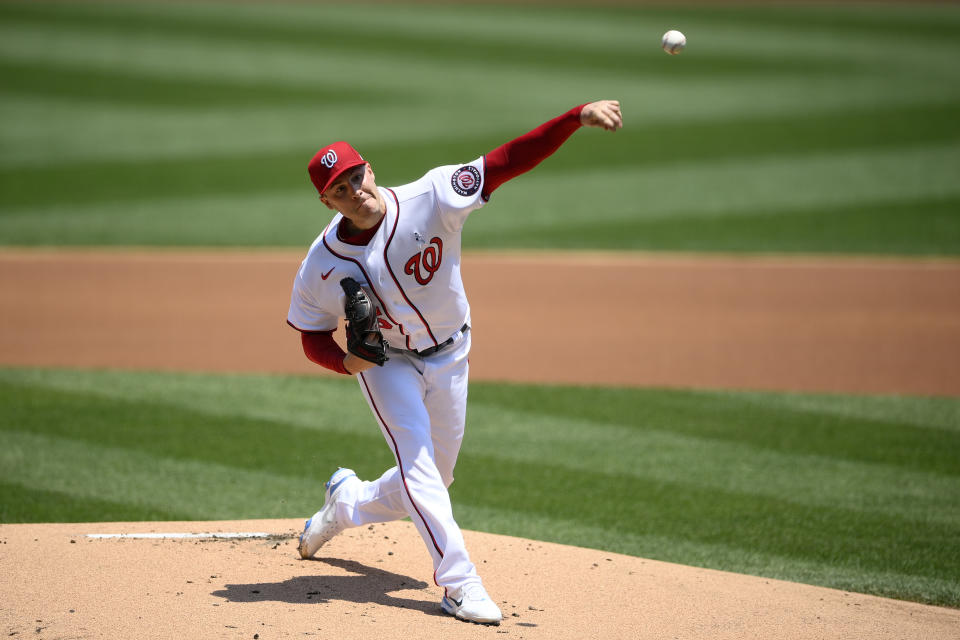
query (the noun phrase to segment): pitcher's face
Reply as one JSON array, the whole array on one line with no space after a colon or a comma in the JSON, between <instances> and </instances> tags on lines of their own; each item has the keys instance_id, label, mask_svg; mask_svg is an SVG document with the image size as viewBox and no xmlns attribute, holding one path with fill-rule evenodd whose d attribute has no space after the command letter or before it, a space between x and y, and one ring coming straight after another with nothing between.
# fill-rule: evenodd
<instances>
[{"instance_id":1,"label":"pitcher's face","mask_svg":"<svg viewBox=\"0 0 960 640\"><path fill-rule=\"evenodd\" d=\"M368 162L343 172L323 193L320 199L327 207L340 213L359 229L366 229L375 225L386 211L385 202L376 185L374 173Z\"/></svg>"}]
</instances>

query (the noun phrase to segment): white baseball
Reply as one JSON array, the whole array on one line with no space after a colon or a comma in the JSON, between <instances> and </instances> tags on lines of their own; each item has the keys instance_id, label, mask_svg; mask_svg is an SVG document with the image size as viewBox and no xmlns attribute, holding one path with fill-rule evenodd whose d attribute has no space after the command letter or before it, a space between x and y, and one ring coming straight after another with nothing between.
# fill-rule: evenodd
<instances>
[{"instance_id":1,"label":"white baseball","mask_svg":"<svg viewBox=\"0 0 960 640\"><path fill-rule=\"evenodd\" d=\"M667 54L675 55L680 53L686 45L686 37L680 31L674 30L669 30L662 36L662 47Z\"/></svg>"}]
</instances>

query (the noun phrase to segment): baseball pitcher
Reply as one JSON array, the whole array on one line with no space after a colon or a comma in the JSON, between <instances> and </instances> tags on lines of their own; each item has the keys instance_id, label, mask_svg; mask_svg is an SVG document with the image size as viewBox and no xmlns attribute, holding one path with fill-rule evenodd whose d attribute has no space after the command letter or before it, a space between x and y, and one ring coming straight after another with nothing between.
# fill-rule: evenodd
<instances>
[{"instance_id":1,"label":"baseball pitcher","mask_svg":"<svg viewBox=\"0 0 960 640\"><path fill-rule=\"evenodd\" d=\"M378 187L372 167L348 142L335 142L320 149L308 164L308 172L323 204L335 212L329 224L311 246L295 278L287 320L300 334L306 357L331 371L357 376L362 392L397 464L375 479L362 482L350 468L337 469L326 484L324 506L306 522L298 550L303 559L312 557L322 545L345 528L411 517L432 558L435 583L442 588L441 610L460 619L483 624L500 624L502 613L486 592L455 520L448 491L464 433L471 329L470 308L460 276L461 231L469 214L485 204L499 185L529 170L551 155L582 125L616 131L623 126L619 101L603 100L578 106L471 162L434 168L412 183L392 188ZM332 337L342 318L345 322L347 353L343 352Z\"/></svg>"}]
</instances>

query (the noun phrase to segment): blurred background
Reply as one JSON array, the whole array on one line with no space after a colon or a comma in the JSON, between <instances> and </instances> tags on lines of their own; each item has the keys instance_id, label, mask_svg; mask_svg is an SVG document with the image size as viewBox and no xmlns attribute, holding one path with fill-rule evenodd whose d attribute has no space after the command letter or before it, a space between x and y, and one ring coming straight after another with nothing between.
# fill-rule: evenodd
<instances>
[{"instance_id":1,"label":"blurred background","mask_svg":"<svg viewBox=\"0 0 960 640\"><path fill-rule=\"evenodd\" d=\"M392 463L353 380L311 375L137 371L108 366L33 368L10 356L15 348L55 341L62 353L97 352L118 341L107 331L86 345L70 333L69 306L114 280L83 281L82 264L105 262L112 279L137 272L127 250L145 247L167 256L185 249L219 249L223 271L205 281L190 275L199 260L157 263L181 278L152 303L177 311L177 291L205 286L213 313L232 264L281 265L276 301L249 304L249 313L267 313L299 359L294 333L281 324L296 263L329 219L306 176L306 164L317 148L333 140L348 139L373 163L381 186L405 184L434 166L469 161L575 105L602 97L621 100L626 127L615 135L577 135L532 173L497 190L495 210L471 217L465 249L612 251L629 260L639 255L852 257L915 269L923 286L905 285L941 313L921 329L956 335L960 224L960 6L953 3L509 3L7 2L0 4L0 312L19 321L0 341L0 523L301 517L313 513L331 469L347 463L369 477ZM463 527L958 607L960 601L960 399L951 394L839 394L766 391L473 382L467 434L452 495ZM85 285L68 292L51 286L29 304L12 290L38 273L54 286L67 269ZM686 33L687 50L670 57L659 48L668 28ZM204 327L204 315L151 328L175 337L188 325ZM929 347L955 373L958 342ZM829 272L803 282L812 292L837 279ZM55 257L71 248L88 256L63 267ZM583 313L581 333L596 340L595 316ZM119 343L120 350L143 350L143 342ZM872 308L848 310L869 320ZM534 347L563 350L562 341Z\"/></svg>"},{"instance_id":2,"label":"blurred background","mask_svg":"<svg viewBox=\"0 0 960 640\"><path fill-rule=\"evenodd\" d=\"M325 223L305 177L305 163L325 142L347 138L374 163L381 185L404 184L436 165L469 161L575 104L602 98L620 98L628 126L617 136L579 136L520 185L509 183L497 194L498 216L477 216L465 238L466 247L548 247L720 251L777 251L956 255L960 242L957 103L960 92L957 6L915 3L699 6L456 3L170 3L4 2L0 8L0 75L3 93L0 138L0 242L7 245L95 245L305 246ZM668 26L688 34L688 50L669 57L658 46Z\"/></svg>"}]
</instances>

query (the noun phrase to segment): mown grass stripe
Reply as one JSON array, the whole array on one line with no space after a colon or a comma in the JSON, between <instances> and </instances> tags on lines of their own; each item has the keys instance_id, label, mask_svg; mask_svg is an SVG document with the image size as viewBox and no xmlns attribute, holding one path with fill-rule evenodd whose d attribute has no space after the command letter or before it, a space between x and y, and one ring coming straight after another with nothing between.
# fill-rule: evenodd
<instances>
[{"instance_id":1,"label":"mown grass stripe","mask_svg":"<svg viewBox=\"0 0 960 640\"><path fill-rule=\"evenodd\" d=\"M176 515L176 520L199 520L310 517L323 503L323 482L312 480L309 467L298 467L304 474L280 475L264 471L250 471L206 461L169 458L151 453L15 430L0 430L0 468L4 469L3 480L84 500L104 500L111 503L130 506L130 519L149 510Z\"/></svg>"},{"instance_id":2,"label":"mown grass stripe","mask_svg":"<svg viewBox=\"0 0 960 640\"><path fill-rule=\"evenodd\" d=\"M187 411L228 419L238 415L265 422L284 423L306 430L335 430L342 433L369 435L371 430L380 438L379 428L375 425L354 378L317 378L309 376L285 376L254 374L223 374L214 376L197 373L160 373L147 371L46 369L34 368L0 368L0 382L13 386L21 385L57 397L60 393L93 398L106 402L162 404Z\"/></svg>"},{"instance_id":3,"label":"mown grass stripe","mask_svg":"<svg viewBox=\"0 0 960 640\"><path fill-rule=\"evenodd\" d=\"M953 256L960 250L960 196L942 197L909 197L892 201L875 202L866 200L856 204L800 207L784 207L742 215L733 213L722 216L701 216L693 212L681 213L662 219L596 222L589 220L533 230L517 230L507 238L490 230L472 235L466 245L473 247L539 247L579 249L588 246L609 249L748 253L753 252L863 254L886 255L930 255Z\"/></svg>"},{"instance_id":4,"label":"mown grass stripe","mask_svg":"<svg viewBox=\"0 0 960 640\"><path fill-rule=\"evenodd\" d=\"M792 26L798 29L819 32L842 32L850 34L879 34L895 40L905 37L922 38L925 33L947 40L951 39L960 25L960 14L952 7L913 3L909 5L835 5L825 6L777 5L765 6L758 11L753 7L729 7L687 6L652 9L654 15L685 15L692 19L701 18L704 22L764 30L779 26Z\"/></svg>"},{"instance_id":5,"label":"mown grass stripe","mask_svg":"<svg viewBox=\"0 0 960 640\"><path fill-rule=\"evenodd\" d=\"M357 120L343 121L343 105L278 105L230 110L130 107L74 101L54 102L10 94L0 105L0 113L7 123L17 122L17 127L0 127L0 167L72 167L103 162L109 164L184 161L205 157L215 160L220 156L237 154L243 157L261 153L266 163L273 154L298 154L308 162L318 146L333 137L350 137L362 150L388 139L394 143L438 137L440 131L457 127L459 114L437 112L427 121L417 115L424 111L415 104L404 103L391 109L386 118L380 105L351 105L349 111ZM500 125L483 120L461 123L462 134L469 139L485 131L497 131ZM409 166L407 176L424 169ZM398 129L397 122L406 122Z\"/></svg>"},{"instance_id":6,"label":"mown grass stripe","mask_svg":"<svg viewBox=\"0 0 960 640\"><path fill-rule=\"evenodd\" d=\"M322 103L328 106L338 104L346 107L367 102L406 99L402 92L372 88L359 88L346 94L328 85L278 86L241 80L226 81L207 78L156 77L120 70L72 68L56 64L26 61L5 61L0 58L0 76L4 80L3 91L24 96L38 96L49 99L103 104L156 107L194 107L239 109L272 105L310 105Z\"/></svg>"},{"instance_id":7,"label":"mown grass stripe","mask_svg":"<svg viewBox=\"0 0 960 640\"><path fill-rule=\"evenodd\" d=\"M472 392L472 401L482 404L491 402L502 408L528 412L537 416L587 420L593 422L628 426L635 429L668 429L673 433L766 449L770 451L890 465L922 472L934 472L952 476L960 476L960 434L953 428L917 427L866 418L840 417L834 414L820 413L814 407L786 412L782 405L766 406L753 395L745 402L734 392L721 395L692 392L663 392L640 389L627 389L564 387L564 393L556 393L555 388L523 385L492 387L482 385ZM956 399L945 399L931 404L949 403L954 414L958 411Z\"/></svg>"},{"instance_id":8,"label":"mown grass stripe","mask_svg":"<svg viewBox=\"0 0 960 640\"><path fill-rule=\"evenodd\" d=\"M322 206L312 193L246 194L241 191L235 195L207 198L164 200L160 202L128 202L72 208L68 205L58 205L42 211L28 210L0 213L0 244L59 246L109 245L232 247L239 245L265 247L291 245L305 248L323 229L329 220L318 208ZM190 241L184 241L184 232L190 233ZM38 216L43 218L42 224L38 224ZM59 229L52 234L50 228Z\"/></svg>"},{"instance_id":9,"label":"mown grass stripe","mask_svg":"<svg viewBox=\"0 0 960 640\"><path fill-rule=\"evenodd\" d=\"M12 480L0 482L0 523L58 522L163 521L175 521L189 519L185 513L152 507L148 505L107 500L96 497L82 497L65 490L61 491L42 489L32 485L26 486Z\"/></svg>"},{"instance_id":10,"label":"mown grass stripe","mask_svg":"<svg viewBox=\"0 0 960 640\"><path fill-rule=\"evenodd\" d=\"M876 463L790 451L772 450L763 445L678 433L667 423L638 426L539 415L475 403L471 405L471 420L464 455L498 456L520 465L538 465L544 458L543 451L550 450L549 462L570 471L598 472L681 486L717 489L745 495L782 498L797 505L835 507L853 511L883 513L919 522L956 523L960 518L960 477ZM631 407L642 416L645 412L639 403Z\"/></svg>"},{"instance_id":11,"label":"mown grass stripe","mask_svg":"<svg viewBox=\"0 0 960 640\"><path fill-rule=\"evenodd\" d=\"M281 473L290 470L301 475L304 481L321 484L339 464L336 457L360 460L361 467L356 471L380 472L391 465L388 452L383 449L380 434L372 428L367 436L319 429L304 433L276 423L248 418L243 415L218 416L192 411L158 401L130 401L117 398L107 399L79 393L59 392L55 394L28 386L4 384L0 389L5 407L1 429L23 431L135 451L171 459L188 460L249 470Z\"/></svg>"},{"instance_id":12,"label":"mown grass stripe","mask_svg":"<svg viewBox=\"0 0 960 640\"><path fill-rule=\"evenodd\" d=\"M908 426L915 429L932 428L960 432L960 404L954 397L915 397L899 395L875 396L832 394L742 392L736 394L737 400L749 404L759 404L774 410L782 410L807 414L813 413L834 419L861 419L881 423ZM729 392L721 391L709 392L700 390L697 395L729 397Z\"/></svg>"}]
</instances>

